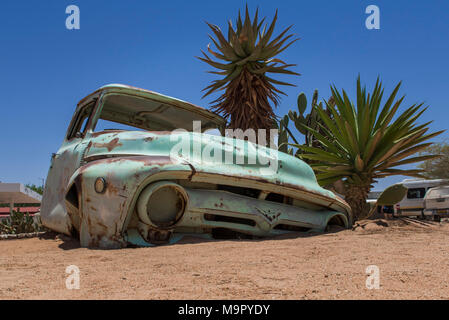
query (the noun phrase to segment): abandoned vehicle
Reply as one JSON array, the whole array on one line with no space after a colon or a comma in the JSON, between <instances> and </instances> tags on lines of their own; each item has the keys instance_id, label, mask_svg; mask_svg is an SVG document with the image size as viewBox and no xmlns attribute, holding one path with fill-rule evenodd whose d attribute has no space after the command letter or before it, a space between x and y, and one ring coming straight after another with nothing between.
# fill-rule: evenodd
<instances>
[{"instance_id":1,"label":"abandoned vehicle","mask_svg":"<svg viewBox=\"0 0 449 320\"><path fill-rule=\"evenodd\" d=\"M352 217L350 207L332 192L320 187L310 166L297 158L275 150L255 145L250 142L223 136L225 120L212 112L183 101L153 92L124 85L107 85L94 92L79 102L61 147L52 157L44 192L41 210L42 223L52 230L79 238L82 247L121 248L129 244L147 246L174 242L186 233L215 238L237 236L260 237L295 231L323 231L330 225L351 226ZM260 151L270 155L268 163L246 161ZM193 142L193 148L189 145L186 155L176 149L182 139ZM274 159L277 163L274 172L263 171ZM223 161L217 155L223 150L233 161ZM201 122L201 132L194 132L194 122ZM234 163L237 157L243 158L245 163Z\"/></svg>"}]
</instances>

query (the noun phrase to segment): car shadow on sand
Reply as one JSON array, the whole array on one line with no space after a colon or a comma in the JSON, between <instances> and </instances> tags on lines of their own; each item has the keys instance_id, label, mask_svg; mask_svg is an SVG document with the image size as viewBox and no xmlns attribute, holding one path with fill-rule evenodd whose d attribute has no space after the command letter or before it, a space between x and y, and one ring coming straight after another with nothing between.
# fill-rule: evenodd
<instances>
[{"instance_id":1,"label":"car shadow on sand","mask_svg":"<svg viewBox=\"0 0 449 320\"><path fill-rule=\"evenodd\" d=\"M150 247L134 245L129 243L125 249L146 248L164 247L171 246L195 244L215 242L214 243L226 241L227 242L252 242L254 243L266 241L289 240L289 239L306 238L327 234L336 233L346 229L339 227L333 227L324 232L290 232L273 236L265 237L257 237L241 234L217 235L213 238L207 238L190 234L182 237L174 243L168 244L161 244ZM49 231L44 234L40 235L39 239L44 240L61 241L58 247L64 250L70 250L82 248L78 239L62 234L51 231ZM107 250L100 248L93 247L87 249L94 250Z\"/></svg>"},{"instance_id":2,"label":"car shadow on sand","mask_svg":"<svg viewBox=\"0 0 449 320\"><path fill-rule=\"evenodd\" d=\"M64 250L69 250L74 249L81 248L80 244L78 239L70 237L66 235L62 234L52 231L48 231L43 234L39 235L39 239L42 240L52 240L50 241L60 240L63 242L57 246Z\"/></svg>"}]
</instances>

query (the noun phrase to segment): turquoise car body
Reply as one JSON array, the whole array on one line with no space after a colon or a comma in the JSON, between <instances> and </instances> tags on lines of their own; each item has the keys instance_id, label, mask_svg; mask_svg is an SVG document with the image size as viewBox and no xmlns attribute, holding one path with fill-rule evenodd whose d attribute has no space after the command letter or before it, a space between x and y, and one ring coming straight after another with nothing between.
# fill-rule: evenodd
<instances>
[{"instance_id":1,"label":"turquoise car body","mask_svg":"<svg viewBox=\"0 0 449 320\"><path fill-rule=\"evenodd\" d=\"M330 191L319 186L313 171L306 163L293 156L241 140L220 135L224 133L225 120L211 112L183 101L153 92L124 85L109 85L101 88L80 101L60 149L52 157L42 201L41 218L44 225L53 230L79 238L83 247L122 248L130 244L147 245L170 243L185 233L216 237L239 236L264 237L294 231L323 231L333 223L347 228L352 225L351 209L343 200ZM112 129L96 130L99 119L133 127L137 130ZM267 163L258 160L261 152L277 162L273 172L267 172ZM182 140L190 146L182 152L174 152ZM201 132L195 132L193 121L201 121ZM222 161L224 154L230 155L233 161ZM235 163L238 156L245 162ZM205 133L209 130L215 130L215 134ZM249 163L253 156L257 161Z\"/></svg>"}]
</instances>

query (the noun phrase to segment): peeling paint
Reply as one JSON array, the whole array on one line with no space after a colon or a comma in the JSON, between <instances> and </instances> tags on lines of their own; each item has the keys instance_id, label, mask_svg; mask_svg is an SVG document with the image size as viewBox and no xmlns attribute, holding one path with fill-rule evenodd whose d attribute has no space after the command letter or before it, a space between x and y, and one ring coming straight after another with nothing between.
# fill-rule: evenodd
<instances>
[{"instance_id":1,"label":"peeling paint","mask_svg":"<svg viewBox=\"0 0 449 320\"><path fill-rule=\"evenodd\" d=\"M106 148L109 152L115 149L116 147L123 146L123 144L119 142L119 138L115 138L107 143L93 143L93 146L97 148Z\"/></svg>"}]
</instances>

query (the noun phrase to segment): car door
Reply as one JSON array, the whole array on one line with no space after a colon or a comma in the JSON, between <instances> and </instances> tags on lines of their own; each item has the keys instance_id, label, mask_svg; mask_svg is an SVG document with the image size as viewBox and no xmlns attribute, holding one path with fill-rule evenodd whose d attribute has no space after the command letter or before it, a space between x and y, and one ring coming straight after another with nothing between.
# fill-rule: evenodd
<instances>
[{"instance_id":1,"label":"car door","mask_svg":"<svg viewBox=\"0 0 449 320\"><path fill-rule=\"evenodd\" d=\"M73 174L81 165L83 156L88 144L89 139L85 138L96 104L96 100L94 100L78 108L74 116L62 146L56 153L52 155L50 168L47 176L41 208L41 219L43 224L52 229L63 233L70 234L72 228L70 220L67 214L67 209L64 199L69 187L68 184Z\"/></svg>"}]
</instances>

